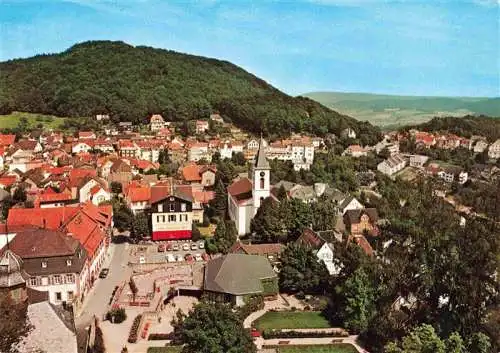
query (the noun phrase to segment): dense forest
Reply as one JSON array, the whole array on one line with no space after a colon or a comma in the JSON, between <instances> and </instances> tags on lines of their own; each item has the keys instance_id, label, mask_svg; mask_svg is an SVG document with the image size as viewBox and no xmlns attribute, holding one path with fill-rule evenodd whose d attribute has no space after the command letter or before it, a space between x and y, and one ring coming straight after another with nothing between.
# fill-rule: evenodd
<instances>
[{"instance_id":1,"label":"dense forest","mask_svg":"<svg viewBox=\"0 0 500 353\"><path fill-rule=\"evenodd\" d=\"M470 137L474 135L478 135L486 137L490 143L500 139L500 118L494 118L482 116L466 116L462 118L453 117L435 118L425 123L404 128L406 129L415 128L420 130L432 132L440 132L445 131L459 135L459 136Z\"/></svg>"},{"instance_id":2,"label":"dense forest","mask_svg":"<svg viewBox=\"0 0 500 353\"><path fill-rule=\"evenodd\" d=\"M178 121L208 117L211 112L217 111L237 126L256 133L262 132L266 135L285 135L294 131L309 132L322 135L328 132L338 133L346 127L352 127L357 133L362 144L373 144L379 136L379 130L366 122L361 122L333 111L312 100L302 97L294 98L283 93L262 80L229 62L141 46L135 47L122 42L100 41L89 41L74 46L62 53L51 55L41 55L26 59L12 60L0 63L0 114L6 114L13 110L73 117L109 113L114 121L127 121L144 122L151 113L160 113L169 120Z\"/></svg>"}]
</instances>

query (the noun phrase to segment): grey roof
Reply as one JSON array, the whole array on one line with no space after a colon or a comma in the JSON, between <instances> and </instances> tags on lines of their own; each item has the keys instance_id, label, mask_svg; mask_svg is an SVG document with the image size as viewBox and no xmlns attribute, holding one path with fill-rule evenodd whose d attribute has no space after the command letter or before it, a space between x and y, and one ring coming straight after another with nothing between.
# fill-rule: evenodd
<instances>
[{"instance_id":1,"label":"grey roof","mask_svg":"<svg viewBox=\"0 0 500 353\"><path fill-rule=\"evenodd\" d=\"M0 288L8 288L13 287L17 285L25 283L25 279L29 277L23 270L23 262L20 257L10 250L6 250L0 258Z\"/></svg>"},{"instance_id":2,"label":"grey roof","mask_svg":"<svg viewBox=\"0 0 500 353\"><path fill-rule=\"evenodd\" d=\"M237 295L243 295L263 292L261 280L268 278L274 278L277 276L266 257L257 255L237 254L232 253L215 259L208 262L205 268L205 274L204 289L209 291Z\"/></svg>"},{"instance_id":3,"label":"grey roof","mask_svg":"<svg viewBox=\"0 0 500 353\"><path fill-rule=\"evenodd\" d=\"M259 149L256 158L255 169L270 169L270 166L268 161L266 157L266 153L262 137L261 137L259 145Z\"/></svg>"},{"instance_id":4,"label":"grey roof","mask_svg":"<svg viewBox=\"0 0 500 353\"><path fill-rule=\"evenodd\" d=\"M24 353L33 352L70 353L77 353L77 342L75 333L70 329L56 312L55 308L47 301L29 305L27 314L29 321L33 328L28 334L17 346L17 351Z\"/></svg>"},{"instance_id":5,"label":"grey roof","mask_svg":"<svg viewBox=\"0 0 500 353\"><path fill-rule=\"evenodd\" d=\"M283 186L286 192L290 191L296 184L295 183L284 180L281 180L272 187L276 189L282 188L280 187Z\"/></svg>"},{"instance_id":6,"label":"grey roof","mask_svg":"<svg viewBox=\"0 0 500 353\"><path fill-rule=\"evenodd\" d=\"M350 202L355 199L354 196L353 196L349 194L348 196L344 198L344 199L339 206L340 209L342 210L349 205Z\"/></svg>"}]
</instances>

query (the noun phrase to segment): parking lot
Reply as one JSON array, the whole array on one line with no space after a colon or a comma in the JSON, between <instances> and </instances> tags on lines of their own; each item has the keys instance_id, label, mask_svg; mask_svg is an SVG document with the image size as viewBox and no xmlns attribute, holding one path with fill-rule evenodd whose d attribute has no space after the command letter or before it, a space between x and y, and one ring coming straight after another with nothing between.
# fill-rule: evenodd
<instances>
[{"instance_id":1,"label":"parking lot","mask_svg":"<svg viewBox=\"0 0 500 353\"><path fill-rule=\"evenodd\" d=\"M199 241L195 242L188 240L180 240L178 241L164 241L150 242L134 246L131 250L131 262L142 264L151 263L191 263L198 262L200 263L208 261L210 257L206 252L204 248L204 241Z\"/></svg>"}]
</instances>

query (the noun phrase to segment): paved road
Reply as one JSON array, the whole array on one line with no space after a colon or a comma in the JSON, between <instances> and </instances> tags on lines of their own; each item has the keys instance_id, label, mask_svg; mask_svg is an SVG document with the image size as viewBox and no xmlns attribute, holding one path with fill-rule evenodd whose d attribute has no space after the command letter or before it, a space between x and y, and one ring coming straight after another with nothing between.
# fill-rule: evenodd
<instances>
[{"instance_id":1,"label":"paved road","mask_svg":"<svg viewBox=\"0 0 500 353\"><path fill-rule=\"evenodd\" d=\"M115 286L130 277L130 270L127 265L128 259L128 254L127 252L128 244L124 243L118 244L111 243L111 254L109 260L105 263L104 267L109 267L110 271L106 279L97 279L94 286L87 295L80 313L78 317L75 318L75 326L80 329L89 325L94 315L100 318L105 314L111 294Z\"/></svg>"}]
</instances>

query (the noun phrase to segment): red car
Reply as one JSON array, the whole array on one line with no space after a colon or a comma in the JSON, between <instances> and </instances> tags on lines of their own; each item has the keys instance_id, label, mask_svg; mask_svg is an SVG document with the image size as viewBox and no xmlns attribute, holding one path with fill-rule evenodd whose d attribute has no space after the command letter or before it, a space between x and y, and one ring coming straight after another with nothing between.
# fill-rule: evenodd
<instances>
[{"instance_id":1,"label":"red car","mask_svg":"<svg viewBox=\"0 0 500 353\"><path fill-rule=\"evenodd\" d=\"M254 338L261 337L261 333L255 328L252 328L251 331L251 336Z\"/></svg>"},{"instance_id":2,"label":"red car","mask_svg":"<svg viewBox=\"0 0 500 353\"><path fill-rule=\"evenodd\" d=\"M158 252L164 252L165 250L165 245L161 244L158 246Z\"/></svg>"},{"instance_id":3,"label":"red car","mask_svg":"<svg viewBox=\"0 0 500 353\"><path fill-rule=\"evenodd\" d=\"M186 254L185 256L185 260L188 262L193 262L194 260L193 256L190 254Z\"/></svg>"},{"instance_id":4,"label":"red car","mask_svg":"<svg viewBox=\"0 0 500 353\"><path fill-rule=\"evenodd\" d=\"M206 253L204 253L203 252L202 257L204 261L208 261L210 260L210 256Z\"/></svg>"}]
</instances>

